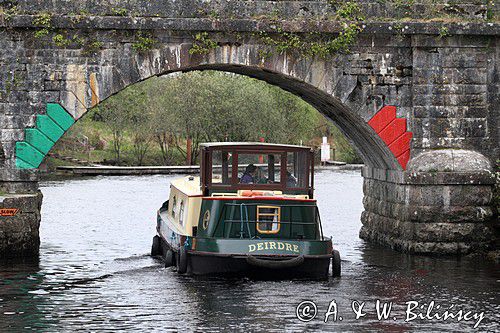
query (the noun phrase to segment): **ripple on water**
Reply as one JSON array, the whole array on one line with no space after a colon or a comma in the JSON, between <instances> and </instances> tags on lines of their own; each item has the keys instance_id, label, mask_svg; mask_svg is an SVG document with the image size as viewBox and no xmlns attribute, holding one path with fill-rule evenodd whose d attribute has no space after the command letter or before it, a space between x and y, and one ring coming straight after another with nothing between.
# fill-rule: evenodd
<instances>
[{"instance_id":1,"label":"ripple on water","mask_svg":"<svg viewBox=\"0 0 500 333\"><path fill-rule=\"evenodd\" d=\"M180 276L148 255L155 229L155 211L168 197L168 186L173 176L125 177L102 177L41 183L44 200L40 233L42 242L40 260L34 263L0 266L0 331L102 331L108 329L119 331L201 331L205 332L232 331L300 332L305 331L389 331L444 332L471 331L471 323L446 322L404 322L404 303L413 299L425 304L433 300L447 307L453 302L468 309L485 312L486 319L482 325L483 330L498 331L498 268L487 263L406 255L364 243L358 236L362 207L362 178L357 171L320 171L316 177L316 195L323 222L324 234L333 236L334 244L342 253L343 278L324 281L255 281L247 279L230 279ZM316 301L320 315L313 322L303 323L295 318L295 306L304 300ZM377 322L372 308L377 300L395 303L393 315L401 319ZM345 319L341 322L322 322L324 313L334 298ZM365 301L371 312L365 318L355 321L350 310L352 300Z\"/></svg>"}]
</instances>

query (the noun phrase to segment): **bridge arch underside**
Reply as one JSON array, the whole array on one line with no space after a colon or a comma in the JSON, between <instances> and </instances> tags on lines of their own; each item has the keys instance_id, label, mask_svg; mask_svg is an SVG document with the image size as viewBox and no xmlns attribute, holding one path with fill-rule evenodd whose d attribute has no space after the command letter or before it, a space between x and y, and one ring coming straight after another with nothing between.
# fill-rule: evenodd
<instances>
[{"instance_id":1,"label":"bridge arch underside","mask_svg":"<svg viewBox=\"0 0 500 333\"><path fill-rule=\"evenodd\" d=\"M119 31L93 33L92 38L105 40L100 48L90 53L53 45L49 40L33 40L31 31L16 31L13 53L27 48L44 49L41 56L16 58L25 65L27 78L27 102L9 101L5 107L11 113L23 113L9 140L3 140L5 159L2 169L2 188L12 191L24 192L38 189L36 172L16 168L16 142L26 140L25 128L34 127L33 119L46 113L47 105L59 105L75 121L100 102L131 85L151 77L182 71L205 70L218 70L250 76L280 87L304 99L337 125L356 147L366 164L363 170L364 182L364 211L361 218L363 223L360 235L364 239L400 250L419 253L450 254L465 253L489 248L493 238L490 222L494 215L491 205L492 187L490 161L480 153L458 147L437 150L423 149L423 136L427 135L423 123L415 118L413 95L418 91L413 85L412 68L426 65L417 55L422 51L411 47L409 41L398 41L400 36L386 36L362 35L350 55L336 55L328 60L296 57L293 53L276 54L264 59L259 51L268 49L251 36L240 42L219 42L218 46L201 54L190 54L194 41L192 33L173 34L167 31L156 32L157 43L151 49L139 52L133 49L130 34ZM18 205L23 213L0 225L0 230L9 223L14 232L0 237L0 252L37 247L38 228L41 197L35 194L32 201L21 196L4 201L2 205ZM414 134L408 165L399 163L393 151L369 122L386 106L393 106L393 118L398 117ZM4 70L17 70L14 62ZM23 229L34 231L31 235L22 234ZM35 239L32 246L26 246L30 237ZM454 44L452 39L442 45Z\"/></svg>"},{"instance_id":2,"label":"bridge arch underside","mask_svg":"<svg viewBox=\"0 0 500 333\"><path fill-rule=\"evenodd\" d=\"M184 66L176 70L171 70L158 74L157 77L174 73L196 71L210 70L228 72L243 75L264 81L287 91L301 98L313 106L323 115L329 120L333 122L347 137L361 156L365 164L374 168L386 170L401 170L401 166L382 139L377 134L359 114L353 111L339 99L311 84L291 76L262 67L228 63L217 63L213 64L205 64L190 66Z\"/></svg>"}]
</instances>

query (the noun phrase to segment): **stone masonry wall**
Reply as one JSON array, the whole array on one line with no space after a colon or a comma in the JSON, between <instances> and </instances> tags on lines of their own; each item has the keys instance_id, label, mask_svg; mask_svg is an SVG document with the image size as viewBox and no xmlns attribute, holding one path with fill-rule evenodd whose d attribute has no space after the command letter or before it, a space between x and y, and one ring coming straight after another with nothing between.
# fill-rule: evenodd
<instances>
[{"instance_id":1,"label":"stone masonry wall","mask_svg":"<svg viewBox=\"0 0 500 333\"><path fill-rule=\"evenodd\" d=\"M0 216L0 259L15 257L29 257L38 255L40 241L39 236L39 229L41 217L40 213L42 201L42 194L39 192L34 194L16 195L9 195L5 197L0 197L0 209L9 208L14 208L19 210L15 216Z\"/></svg>"},{"instance_id":2,"label":"stone masonry wall","mask_svg":"<svg viewBox=\"0 0 500 333\"><path fill-rule=\"evenodd\" d=\"M386 173L367 167L363 170L364 182L364 211L361 218L363 225L359 237L373 242L387 245L395 249L416 253L449 254L464 254L492 249L496 245L495 233L498 228L495 209L492 205L492 192L495 179L490 163L484 156L476 152L460 149L445 149L425 152L410 161L408 170L402 173Z\"/></svg>"},{"instance_id":3,"label":"stone masonry wall","mask_svg":"<svg viewBox=\"0 0 500 333\"><path fill-rule=\"evenodd\" d=\"M449 148L477 150L494 161L500 157L498 118L499 114L498 109L500 82L498 48L499 39L486 36L478 36L474 37L462 36L449 37L444 40L426 36L414 36L412 40L413 54L413 120L412 124L414 156L425 150Z\"/></svg>"}]
</instances>

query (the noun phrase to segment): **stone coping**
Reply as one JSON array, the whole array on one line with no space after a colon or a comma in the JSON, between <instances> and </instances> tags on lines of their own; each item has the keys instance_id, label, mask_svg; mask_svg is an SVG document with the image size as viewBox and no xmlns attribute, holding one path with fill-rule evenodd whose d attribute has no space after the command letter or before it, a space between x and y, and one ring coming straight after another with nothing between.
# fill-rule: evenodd
<instances>
[{"instance_id":1,"label":"stone coping","mask_svg":"<svg viewBox=\"0 0 500 333\"><path fill-rule=\"evenodd\" d=\"M487 170L474 172L442 172L438 171L434 172L416 172L392 170L382 169L365 166L362 170L363 177L387 182L401 184L424 185L492 185L496 183L495 174L492 172Z\"/></svg>"},{"instance_id":2,"label":"stone coping","mask_svg":"<svg viewBox=\"0 0 500 333\"><path fill-rule=\"evenodd\" d=\"M203 31L224 32L254 32L258 31L275 32L278 25L285 31L294 32L311 32L334 33L341 31L342 27L342 22L314 19L284 20L273 20L264 18L258 19L231 19L189 18L143 17L93 16L84 16L54 15L51 19L51 28L60 29L89 29L106 30L110 29L141 30ZM418 34L439 35L441 30L446 27L448 35L500 35L500 23L494 22L479 22L401 21L395 20L391 22L379 21L368 21L363 23L363 33L390 34L395 35L400 34L411 35ZM0 18L0 27L7 28L43 28L32 23L38 17L34 15L13 15L7 20Z\"/></svg>"},{"instance_id":3,"label":"stone coping","mask_svg":"<svg viewBox=\"0 0 500 333\"><path fill-rule=\"evenodd\" d=\"M39 196L39 193L4 193L0 195L0 204L4 202L5 200L14 199L26 198L37 197Z\"/></svg>"}]
</instances>

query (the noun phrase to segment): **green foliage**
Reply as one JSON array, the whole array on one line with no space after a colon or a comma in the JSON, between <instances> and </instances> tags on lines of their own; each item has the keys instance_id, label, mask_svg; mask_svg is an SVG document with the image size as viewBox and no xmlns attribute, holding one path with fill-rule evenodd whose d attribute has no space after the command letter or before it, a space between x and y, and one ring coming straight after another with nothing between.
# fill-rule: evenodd
<instances>
[{"instance_id":1,"label":"green foliage","mask_svg":"<svg viewBox=\"0 0 500 333\"><path fill-rule=\"evenodd\" d=\"M413 5L414 5L415 1L413 0L392 0L393 3L395 8L397 9L410 10Z\"/></svg>"},{"instance_id":2,"label":"green foliage","mask_svg":"<svg viewBox=\"0 0 500 333\"><path fill-rule=\"evenodd\" d=\"M5 89L5 91L6 95L10 95L11 91L21 86L22 82L21 78L17 75L18 71L17 70L13 70L15 71L12 71L12 79L10 80L6 80L5 85L4 83ZM18 62L17 65L19 65Z\"/></svg>"},{"instance_id":3,"label":"green foliage","mask_svg":"<svg viewBox=\"0 0 500 333\"><path fill-rule=\"evenodd\" d=\"M66 47L70 44L71 40L67 39L66 37L61 34L55 34L52 39L55 45L59 47Z\"/></svg>"},{"instance_id":4,"label":"green foliage","mask_svg":"<svg viewBox=\"0 0 500 333\"><path fill-rule=\"evenodd\" d=\"M494 12L493 8L495 5L494 0L487 0L486 18L488 21L492 21L494 18Z\"/></svg>"},{"instance_id":5,"label":"green foliage","mask_svg":"<svg viewBox=\"0 0 500 333\"><path fill-rule=\"evenodd\" d=\"M101 49L104 44L103 42L99 41L90 41L84 42L84 40L77 36L75 41L78 43L84 43L83 47L83 54L87 55L92 54L96 52Z\"/></svg>"},{"instance_id":6,"label":"green foliage","mask_svg":"<svg viewBox=\"0 0 500 333\"><path fill-rule=\"evenodd\" d=\"M52 14L48 13L40 13L34 18L32 22L35 26L39 27L41 28L37 30L34 35L35 38L40 38L45 36L48 35L52 28Z\"/></svg>"},{"instance_id":7,"label":"green foliage","mask_svg":"<svg viewBox=\"0 0 500 333\"><path fill-rule=\"evenodd\" d=\"M35 32L34 37L36 38L40 38L45 36L49 34L49 30L46 28L42 28L44 29L40 29Z\"/></svg>"},{"instance_id":8,"label":"green foliage","mask_svg":"<svg viewBox=\"0 0 500 333\"><path fill-rule=\"evenodd\" d=\"M392 0L392 3L394 7L395 11L395 13L394 13L396 17L412 17L413 15L412 9L415 1L413 0Z\"/></svg>"},{"instance_id":9,"label":"green foliage","mask_svg":"<svg viewBox=\"0 0 500 333\"><path fill-rule=\"evenodd\" d=\"M139 35L137 38L136 42L133 43L132 46L133 49L138 52L144 52L149 50L153 48L156 43L156 40L152 38L147 36Z\"/></svg>"},{"instance_id":10,"label":"green foliage","mask_svg":"<svg viewBox=\"0 0 500 333\"><path fill-rule=\"evenodd\" d=\"M114 16L127 16L128 14L128 10L125 8L111 8L111 11Z\"/></svg>"},{"instance_id":11,"label":"green foliage","mask_svg":"<svg viewBox=\"0 0 500 333\"><path fill-rule=\"evenodd\" d=\"M207 32L200 32L195 35L194 42L192 46L189 51L189 54L208 54L211 50L216 48L217 47L217 43L209 38L209 36Z\"/></svg>"},{"instance_id":12,"label":"green foliage","mask_svg":"<svg viewBox=\"0 0 500 333\"><path fill-rule=\"evenodd\" d=\"M44 12L46 13L41 13L39 14L33 19L32 24L33 24L40 27L50 28L51 26L52 14L50 13Z\"/></svg>"},{"instance_id":13,"label":"green foliage","mask_svg":"<svg viewBox=\"0 0 500 333\"><path fill-rule=\"evenodd\" d=\"M341 4L336 13L336 19L342 24L342 30L333 38L316 33L300 34L285 31L280 27L276 28L276 33L261 32L257 35L260 39L262 43L269 48L258 52L264 58L270 57L274 52L281 54L288 52L294 53L303 57L312 57L317 56L321 58L326 58L339 53L349 53L352 45L356 42L358 34L362 31L361 22L365 19L361 15L361 7L356 2L347 2ZM336 1L329 1L330 5L336 6L340 4Z\"/></svg>"},{"instance_id":14,"label":"green foliage","mask_svg":"<svg viewBox=\"0 0 500 333\"><path fill-rule=\"evenodd\" d=\"M354 2L345 2L337 11L337 15L341 18L348 20L354 21L363 20L362 16L361 15L361 10L360 5Z\"/></svg>"},{"instance_id":15,"label":"green foliage","mask_svg":"<svg viewBox=\"0 0 500 333\"><path fill-rule=\"evenodd\" d=\"M358 35L362 30L360 26L354 23L346 24L335 38L322 38L319 34L311 33L304 35L299 35L294 33L286 32L279 30L279 34L274 36L264 32L258 34L262 43L271 49L260 50L258 55L265 55L269 58L274 52L281 54L288 52L294 53L303 57L312 57L317 56L321 58L326 58L339 53L349 53L351 47L356 41Z\"/></svg>"},{"instance_id":16,"label":"green foliage","mask_svg":"<svg viewBox=\"0 0 500 333\"><path fill-rule=\"evenodd\" d=\"M85 43L85 39L81 37L77 34L75 34L74 36L73 34L72 41L75 43L80 46L83 46Z\"/></svg>"},{"instance_id":17,"label":"green foliage","mask_svg":"<svg viewBox=\"0 0 500 333\"><path fill-rule=\"evenodd\" d=\"M220 18L220 14L216 11L215 10L211 10L208 14L209 17L213 19L218 19Z\"/></svg>"},{"instance_id":18,"label":"green foliage","mask_svg":"<svg viewBox=\"0 0 500 333\"><path fill-rule=\"evenodd\" d=\"M14 15L15 15L19 14L19 10L17 6L13 5L15 6L13 6L9 8L0 7L0 17L4 17L2 18L6 21L10 21Z\"/></svg>"},{"instance_id":19,"label":"green foliage","mask_svg":"<svg viewBox=\"0 0 500 333\"><path fill-rule=\"evenodd\" d=\"M447 27L443 26L442 26L439 31L439 37L442 38L449 36L450 36L449 32Z\"/></svg>"}]
</instances>

